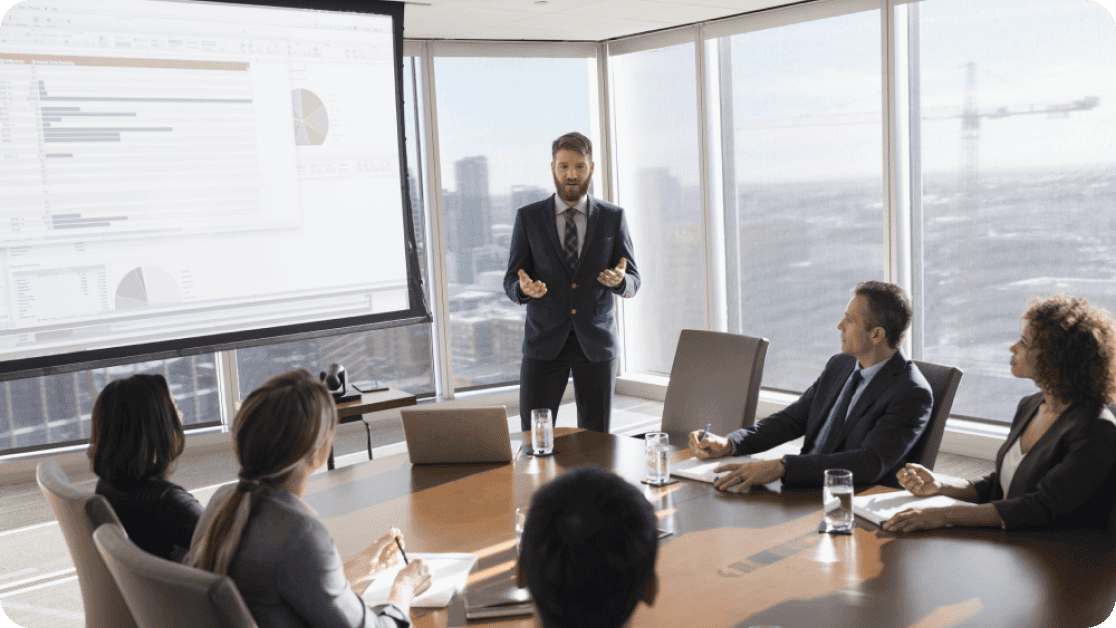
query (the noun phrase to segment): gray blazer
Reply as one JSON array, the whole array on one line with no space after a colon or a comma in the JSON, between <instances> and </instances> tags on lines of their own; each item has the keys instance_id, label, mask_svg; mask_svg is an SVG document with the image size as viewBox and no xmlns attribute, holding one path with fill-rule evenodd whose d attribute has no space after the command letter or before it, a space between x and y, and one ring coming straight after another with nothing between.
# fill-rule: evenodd
<instances>
[{"instance_id":1,"label":"gray blazer","mask_svg":"<svg viewBox=\"0 0 1116 628\"><path fill-rule=\"evenodd\" d=\"M328 532L313 510L292 493L264 485L255 491L253 507L239 546L229 566L228 572L260 628L397 628L410 626L409 619L398 606L389 603L368 608L352 589L344 574L343 563ZM229 492L236 490L236 484L219 488L197 525L194 543Z\"/></svg>"}]
</instances>

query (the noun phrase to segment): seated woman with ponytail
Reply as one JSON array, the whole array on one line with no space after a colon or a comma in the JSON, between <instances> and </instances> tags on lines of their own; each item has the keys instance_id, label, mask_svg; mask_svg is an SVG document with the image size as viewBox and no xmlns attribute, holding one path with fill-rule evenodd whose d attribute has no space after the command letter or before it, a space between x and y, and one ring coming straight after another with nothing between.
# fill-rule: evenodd
<instances>
[{"instance_id":1,"label":"seated woman with ponytail","mask_svg":"<svg viewBox=\"0 0 1116 628\"><path fill-rule=\"evenodd\" d=\"M327 530L314 511L300 499L312 472L327 461L337 420L334 403L326 388L303 369L271 378L244 400L233 424L235 446L241 467L239 484L223 487L214 495L197 526L185 563L232 578L260 628L340 628L409 626L409 605L414 596L430 587L429 569L416 558L396 577L388 601L370 608L359 598L374 574L398 560L397 531L391 530L354 559L343 563Z\"/></svg>"}]
</instances>

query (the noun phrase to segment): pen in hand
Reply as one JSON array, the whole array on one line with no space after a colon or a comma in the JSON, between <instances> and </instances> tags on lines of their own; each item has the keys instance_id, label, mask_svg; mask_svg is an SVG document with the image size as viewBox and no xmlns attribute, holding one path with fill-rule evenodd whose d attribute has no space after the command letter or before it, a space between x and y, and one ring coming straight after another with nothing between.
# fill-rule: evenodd
<instances>
[{"instance_id":1,"label":"pen in hand","mask_svg":"<svg viewBox=\"0 0 1116 628\"><path fill-rule=\"evenodd\" d=\"M398 536L396 536L395 541L402 556L405 564L409 564L407 557L402 545Z\"/></svg>"},{"instance_id":2,"label":"pen in hand","mask_svg":"<svg viewBox=\"0 0 1116 628\"><path fill-rule=\"evenodd\" d=\"M697 438L698 442L699 442L706 437L712 425L711 423L707 423L702 431Z\"/></svg>"}]
</instances>

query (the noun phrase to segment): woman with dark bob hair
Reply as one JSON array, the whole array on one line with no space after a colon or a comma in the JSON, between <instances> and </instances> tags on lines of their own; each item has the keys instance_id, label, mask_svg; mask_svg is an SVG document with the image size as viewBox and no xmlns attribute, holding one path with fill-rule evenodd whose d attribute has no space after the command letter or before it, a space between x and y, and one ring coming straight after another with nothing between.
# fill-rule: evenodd
<instances>
[{"instance_id":1,"label":"woman with dark bob hair","mask_svg":"<svg viewBox=\"0 0 1116 628\"><path fill-rule=\"evenodd\" d=\"M348 562L343 562L325 525L301 498L313 471L327 462L338 417L332 396L307 370L299 370L272 377L245 398L233 422L234 445L240 463L239 484L222 487L213 496L198 526L185 564L231 577L260 628L393 628L409 625L410 601L430 586L429 569L416 557L395 577L387 600L368 608L360 597L376 574L399 559L400 534L394 528Z\"/></svg>"},{"instance_id":2,"label":"woman with dark bob hair","mask_svg":"<svg viewBox=\"0 0 1116 628\"><path fill-rule=\"evenodd\" d=\"M109 382L97 397L92 410L92 432L88 452L94 472L99 478L95 491L109 501L132 541L147 552L173 560L179 560L188 547L202 510L200 503L182 487L167 480L166 476L173 462L183 451L185 442L180 415L164 376L152 374L139 374Z\"/></svg>"},{"instance_id":3,"label":"woman with dark bob hair","mask_svg":"<svg viewBox=\"0 0 1116 628\"><path fill-rule=\"evenodd\" d=\"M995 471L976 483L932 472L917 464L909 464L897 474L901 485L916 496L946 495L974 504L961 506L916 509L900 512L883 525L885 529L898 532L937 528L951 524L971 526L999 526L1005 529L1034 528L1107 528L1116 498L1116 473L1110 473L1116 456L1116 419L1108 405L1116 392L1116 328L1108 311L1090 306L1084 299L1059 296L1033 301L1023 317L1024 329L1021 338L1012 346L1011 371L1015 377L1032 379L1041 391L1020 401L1007 440L997 453Z\"/></svg>"}]
</instances>

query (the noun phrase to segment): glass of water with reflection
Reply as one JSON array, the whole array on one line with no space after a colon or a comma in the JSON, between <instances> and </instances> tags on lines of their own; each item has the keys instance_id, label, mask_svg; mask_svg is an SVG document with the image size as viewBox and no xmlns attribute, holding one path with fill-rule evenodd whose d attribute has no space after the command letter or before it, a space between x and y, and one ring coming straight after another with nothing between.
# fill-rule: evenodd
<instances>
[{"instance_id":1,"label":"glass of water with reflection","mask_svg":"<svg viewBox=\"0 0 1116 628\"><path fill-rule=\"evenodd\" d=\"M541 455L547 455L553 452L553 425L551 415L551 411L547 408L531 410L532 444L533 453Z\"/></svg>"},{"instance_id":2,"label":"glass of water with reflection","mask_svg":"<svg viewBox=\"0 0 1116 628\"><path fill-rule=\"evenodd\" d=\"M824 516L827 529L833 531L848 531L852 529L853 525L852 499L853 495L853 475L851 471L840 469L827 469L824 473L823 498Z\"/></svg>"},{"instance_id":3,"label":"glass of water with reflection","mask_svg":"<svg viewBox=\"0 0 1116 628\"><path fill-rule=\"evenodd\" d=\"M668 434L663 432L653 432L645 434L645 446L647 465L647 469L644 481L649 484L656 485L662 485L668 482L670 474L669 465L669 441Z\"/></svg>"}]
</instances>

